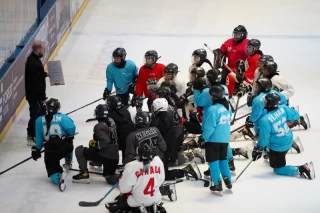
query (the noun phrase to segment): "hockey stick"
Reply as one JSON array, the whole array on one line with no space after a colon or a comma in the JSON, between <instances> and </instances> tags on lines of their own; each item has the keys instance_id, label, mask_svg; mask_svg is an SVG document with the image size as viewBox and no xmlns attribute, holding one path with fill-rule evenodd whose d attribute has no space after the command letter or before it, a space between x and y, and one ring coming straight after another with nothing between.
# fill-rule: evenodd
<instances>
[{"instance_id":1,"label":"hockey stick","mask_svg":"<svg viewBox=\"0 0 320 213\"><path fill-rule=\"evenodd\" d=\"M233 110L235 110L233 119L230 124L233 125L235 121L236 116L238 109L238 108L240 97L238 97L235 109Z\"/></svg>"},{"instance_id":2,"label":"hockey stick","mask_svg":"<svg viewBox=\"0 0 320 213\"><path fill-rule=\"evenodd\" d=\"M231 134L245 127L245 123L244 125L242 125L239 127L231 131L230 134Z\"/></svg>"},{"instance_id":3,"label":"hockey stick","mask_svg":"<svg viewBox=\"0 0 320 213\"><path fill-rule=\"evenodd\" d=\"M1 172L0 171L0 175L1 175L10 170L24 163L25 162L30 160L31 159L33 158L31 157L28 158L22 161L7 169ZM45 150L44 149L39 153L43 153ZM74 135L70 136L67 137L73 137ZM79 133L74 134L76 135Z\"/></svg>"},{"instance_id":4,"label":"hockey stick","mask_svg":"<svg viewBox=\"0 0 320 213\"><path fill-rule=\"evenodd\" d=\"M88 171L89 174L95 174L103 176L103 173L98 172ZM80 172L82 170L70 168L69 170L72 171Z\"/></svg>"},{"instance_id":5,"label":"hockey stick","mask_svg":"<svg viewBox=\"0 0 320 213\"><path fill-rule=\"evenodd\" d=\"M248 116L250 116L251 113L248 113L246 114L234 119L234 121L236 121Z\"/></svg>"},{"instance_id":6,"label":"hockey stick","mask_svg":"<svg viewBox=\"0 0 320 213\"><path fill-rule=\"evenodd\" d=\"M253 159L251 159L249 163L247 165L238 176L234 182L236 182L244 172L250 165L253 161Z\"/></svg>"},{"instance_id":7,"label":"hockey stick","mask_svg":"<svg viewBox=\"0 0 320 213\"><path fill-rule=\"evenodd\" d=\"M68 115L79 110L84 108L97 102L103 99L104 98L100 98L96 100L77 109L74 110L68 113L65 114ZM128 84L125 86L111 93L110 94L110 95L122 90L128 87L132 84L133 84L133 82L129 84Z\"/></svg>"},{"instance_id":8,"label":"hockey stick","mask_svg":"<svg viewBox=\"0 0 320 213\"><path fill-rule=\"evenodd\" d=\"M205 43L204 42L204 46L206 46L208 50L212 53L213 53L213 50Z\"/></svg>"},{"instance_id":9,"label":"hockey stick","mask_svg":"<svg viewBox=\"0 0 320 213\"><path fill-rule=\"evenodd\" d=\"M103 196L105 197L103 197L97 201L94 202L82 201L79 202L79 206L84 207L91 207L98 206L102 201L103 200L118 186L118 183L117 183Z\"/></svg>"},{"instance_id":10,"label":"hockey stick","mask_svg":"<svg viewBox=\"0 0 320 213\"><path fill-rule=\"evenodd\" d=\"M87 119L86 122L96 121L96 118L89 118L91 119Z\"/></svg>"}]
</instances>

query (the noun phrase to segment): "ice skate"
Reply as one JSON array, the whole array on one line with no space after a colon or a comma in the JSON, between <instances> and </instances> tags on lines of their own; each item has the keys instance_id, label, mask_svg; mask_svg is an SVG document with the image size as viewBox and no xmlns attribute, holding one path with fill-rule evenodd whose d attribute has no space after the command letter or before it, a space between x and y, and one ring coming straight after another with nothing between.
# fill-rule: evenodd
<instances>
[{"instance_id":1,"label":"ice skate","mask_svg":"<svg viewBox=\"0 0 320 213\"><path fill-rule=\"evenodd\" d=\"M75 183L89 184L90 182L88 170L81 170L79 174L74 176L73 175L73 179L72 182Z\"/></svg>"},{"instance_id":2,"label":"ice skate","mask_svg":"<svg viewBox=\"0 0 320 213\"><path fill-rule=\"evenodd\" d=\"M258 136L253 134L253 133L250 128L248 128L244 127L242 131L242 133L245 139L248 140L249 138L254 141L258 140ZM250 138L245 137L247 136Z\"/></svg>"},{"instance_id":3,"label":"ice skate","mask_svg":"<svg viewBox=\"0 0 320 213\"><path fill-rule=\"evenodd\" d=\"M160 191L162 195L163 196L167 195L169 197L170 201L176 201L177 199L176 188L174 183L168 183L166 184L165 184L159 187Z\"/></svg>"},{"instance_id":4,"label":"ice skate","mask_svg":"<svg viewBox=\"0 0 320 213\"><path fill-rule=\"evenodd\" d=\"M249 148L247 147L241 148L243 147L239 148L232 149L233 153L233 157L234 156L236 155L246 157L244 158L249 159L249 155L248 154Z\"/></svg>"},{"instance_id":5,"label":"ice skate","mask_svg":"<svg viewBox=\"0 0 320 213\"><path fill-rule=\"evenodd\" d=\"M292 146L290 150L292 152L300 153L304 151L304 148L299 137L296 137L293 142Z\"/></svg>"},{"instance_id":6,"label":"ice skate","mask_svg":"<svg viewBox=\"0 0 320 213\"><path fill-rule=\"evenodd\" d=\"M202 178L200 171L196 163L194 162L191 163L187 166L184 168L182 169L185 171L185 175L187 178L187 179L191 178L192 179L198 180Z\"/></svg>"},{"instance_id":7,"label":"ice skate","mask_svg":"<svg viewBox=\"0 0 320 213\"><path fill-rule=\"evenodd\" d=\"M222 186L221 179L219 179L219 184L217 185L210 186L210 191L214 194L218 195L219 196L223 196L222 191L223 190Z\"/></svg>"},{"instance_id":8,"label":"ice skate","mask_svg":"<svg viewBox=\"0 0 320 213\"><path fill-rule=\"evenodd\" d=\"M305 130L306 130L311 127L309 118L307 114L303 115L305 116L300 116L300 119L298 121L299 125L302 125Z\"/></svg>"},{"instance_id":9,"label":"ice skate","mask_svg":"<svg viewBox=\"0 0 320 213\"><path fill-rule=\"evenodd\" d=\"M228 177L224 177L223 180L225 184L225 185L227 188L226 192L229 193L233 193L232 190L232 183L229 179Z\"/></svg>"},{"instance_id":10,"label":"ice skate","mask_svg":"<svg viewBox=\"0 0 320 213\"><path fill-rule=\"evenodd\" d=\"M66 179L69 168L67 171L64 167L63 169L63 171L60 175L59 180L59 187L60 191L64 192L63 191L65 190L66 186Z\"/></svg>"},{"instance_id":11,"label":"ice skate","mask_svg":"<svg viewBox=\"0 0 320 213\"><path fill-rule=\"evenodd\" d=\"M234 160L235 159L231 158L228 163L230 170L232 176L236 176L236 172L235 171L236 169L234 165Z\"/></svg>"},{"instance_id":12,"label":"ice skate","mask_svg":"<svg viewBox=\"0 0 320 213\"><path fill-rule=\"evenodd\" d=\"M203 174L204 178L211 181L211 177L210 168L207 169L209 170L204 171Z\"/></svg>"},{"instance_id":13,"label":"ice skate","mask_svg":"<svg viewBox=\"0 0 320 213\"><path fill-rule=\"evenodd\" d=\"M310 163L306 163L303 165L298 167L299 169L299 175L304 178L309 179L311 180L315 178L315 171L314 166L312 160Z\"/></svg>"}]
</instances>

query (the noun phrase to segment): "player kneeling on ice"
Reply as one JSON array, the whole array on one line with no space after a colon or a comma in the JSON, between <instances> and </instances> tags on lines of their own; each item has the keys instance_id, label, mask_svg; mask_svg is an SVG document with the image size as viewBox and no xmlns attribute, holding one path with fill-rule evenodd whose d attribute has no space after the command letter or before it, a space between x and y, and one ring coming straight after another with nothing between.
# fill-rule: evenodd
<instances>
[{"instance_id":1,"label":"player kneeling on ice","mask_svg":"<svg viewBox=\"0 0 320 213\"><path fill-rule=\"evenodd\" d=\"M228 102L225 97L225 91L223 87L219 85L216 85L211 87L209 92L212 99L212 103L213 105L209 107L205 117L204 116L204 121L206 125L203 126L203 132L202 136L205 141L206 159L208 163L210 170L213 186L210 187L211 192L221 195L222 189L220 174L221 173L222 177L227 188L232 189L230 168L229 167L227 157L227 151L230 139L230 123L232 115L231 108Z\"/></svg>"},{"instance_id":2,"label":"player kneeling on ice","mask_svg":"<svg viewBox=\"0 0 320 213\"><path fill-rule=\"evenodd\" d=\"M272 94L267 94L264 98L264 107L267 111L267 114L263 116L260 122L260 130L259 139L257 144L254 148L252 153L252 157L253 161L257 160L262 156L263 148L269 146L270 150L269 155L269 162L271 167L274 168L274 172L279 175L292 176L297 176L299 175L304 178L311 179L315 179L315 174L314 167L312 162L299 166L286 166L286 154L291 147L293 142L293 135L287 124L287 120L295 120L299 118L299 115L297 111L287 106L283 105L279 105L280 101L279 95L271 93Z\"/></svg>"},{"instance_id":3,"label":"player kneeling on ice","mask_svg":"<svg viewBox=\"0 0 320 213\"><path fill-rule=\"evenodd\" d=\"M73 183L90 183L89 177L89 173L87 167L87 161L91 161L103 164L103 175L108 183L113 185L119 181L119 175L116 175L115 172L117 168L119 159L119 146L117 142L117 136L115 123L112 119L108 117L108 106L105 104L99 104L96 108L94 113L96 119L99 123L94 126L93 132L93 139L89 141L89 148L81 146L79 146L75 149L75 153L79 166L81 172L77 175L73 176Z\"/></svg>"},{"instance_id":4,"label":"player kneeling on ice","mask_svg":"<svg viewBox=\"0 0 320 213\"><path fill-rule=\"evenodd\" d=\"M160 212L161 213L166 213L165 208L160 205L156 204L161 201L162 197L159 187L163 184L165 177L164 167L161 160L156 154L153 148L152 148L146 143L140 143L137 149L137 156L136 160L130 162L125 165L124 170L120 178L119 182L119 186L121 194L117 196L115 202L106 203L105 206L109 211L110 213L127 212L148 212L144 210L150 206L152 211L154 213Z\"/></svg>"},{"instance_id":5,"label":"player kneeling on ice","mask_svg":"<svg viewBox=\"0 0 320 213\"><path fill-rule=\"evenodd\" d=\"M52 98L46 102L47 111L47 115L39 117L36 121L36 146L32 146L32 157L35 161L42 156L41 155L40 151L44 145L45 150L44 159L48 176L54 184L59 185L61 191L63 191L65 187L64 179L66 175L67 170L71 167L73 146L73 141L75 133L76 128L72 119L67 115L58 113L61 107L60 102L56 99ZM64 171L60 164L60 160L65 158Z\"/></svg>"},{"instance_id":6,"label":"player kneeling on ice","mask_svg":"<svg viewBox=\"0 0 320 213\"><path fill-rule=\"evenodd\" d=\"M192 156L188 157L180 153L181 148L184 138L184 131L183 126L179 124L179 117L176 111L168 109L168 103L166 99L162 98L158 98L153 101L152 109L154 116L150 125L159 129L161 134L165 140L167 148L162 159L164 164L165 172L166 176L166 180L173 180L177 179L182 178L187 174L185 173L190 173L191 177L197 180L197 179L201 178L195 171L192 165L189 165L182 169L176 169L170 170L168 169L169 163L174 164L178 161L178 166L188 162L192 159L196 157L200 158L204 162L204 158L200 152L191 152Z\"/></svg>"}]
</instances>

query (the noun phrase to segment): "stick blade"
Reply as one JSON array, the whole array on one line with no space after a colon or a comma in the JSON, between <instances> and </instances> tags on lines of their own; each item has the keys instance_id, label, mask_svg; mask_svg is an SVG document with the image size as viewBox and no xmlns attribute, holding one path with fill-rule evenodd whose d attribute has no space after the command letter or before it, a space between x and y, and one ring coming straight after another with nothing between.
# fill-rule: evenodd
<instances>
[{"instance_id":1,"label":"stick blade","mask_svg":"<svg viewBox=\"0 0 320 213\"><path fill-rule=\"evenodd\" d=\"M91 207L98 206L104 198L100 199L100 200L95 202L81 201L79 202L79 206L84 207Z\"/></svg>"}]
</instances>

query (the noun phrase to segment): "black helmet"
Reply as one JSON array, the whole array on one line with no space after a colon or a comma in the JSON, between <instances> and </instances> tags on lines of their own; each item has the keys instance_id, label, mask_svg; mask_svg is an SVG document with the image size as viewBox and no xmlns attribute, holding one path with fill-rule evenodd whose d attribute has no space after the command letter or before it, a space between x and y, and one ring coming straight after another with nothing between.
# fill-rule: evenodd
<instances>
[{"instance_id":1,"label":"black helmet","mask_svg":"<svg viewBox=\"0 0 320 213\"><path fill-rule=\"evenodd\" d=\"M153 159L156 155L155 151L151 146L146 143L140 143L137 150L137 160L141 162L143 162L144 167L143 168L143 172L148 172L149 170L149 164Z\"/></svg>"},{"instance_id":2,"label":"black helmet","mask_svg":"<svg viewBox=\"0 0 320 213\"><path fill-rule=\"evenodd\" d=\"M248 34L246 28L242 25L240 25L236 27L233 31L233 35L232 35L236 43L240 43L243 39L247 38ZM235 35L237 34L241 34L240 38L236 38Z\"/></svg>"},{"instance_id":3,"label":"black helmet","mask_svg":"<svg viewBox=\"0 0 320 213\"><path fill-rule=\"evenodd\" d=\"M261 43L258 39L252 39L247 43L246 50L246 54L248 55L252 55L258 51L260 49ZM253 50L249 52L248 47L252 47L253 49Z\"/></svg>"},{"instance_id":4,"label":"black helmet","mask_svg":"<svg viewBox=\"0 0 320 213\"><path fill-rule=\"evenodd\" d=\"M122 107L121 98L119 96L115 95L111 96L110 95L107 99L107 102L106 100L109 109L112 110L120 109Z\"/></svg>"},{"instance_id":5,"label":"black helmet","mask_svg":"<svg viewBox=\"0 0 320 213\"><path fill-rule=\"evenodd\" d=\"M158 88L156 92L159 98L167 98L171 96L171 89L169 87L165 86L162 86Z\"/></svg>"},{"instance_id":6,"label":"black helmet","mask_svg":"<svg viewBox=\"0 0 320 213\"><path fill-rule=\"evenodd\" d=\"M106 104L99 104L96 108L94 112L94 115L96 119L102 119L107 118L109 113L108 110L109 112L108 105Z\"/></svg>"},{"instance_id":7,"label":"black helmet","mask_svg":"<svg viewBox=\"0 0 320 213\"><path fill-rule=\"evenodd\" d=\"M222 99L225 97L225 91L223 87L219 85L215 85L211 87L209 91L209 93L210 95L213 100Z\"/></svg>"},{"instance_id":8,"label":"black helmet","mask_svg":"<svg viewBox=\"0 0 320 213\"><path fill-rule=\"evenodd\" d=\"M172 80L164 80L166 81L162 82L160 87L169 87L171 92L171 94L176 94L177 92L176 85L174 81Z\"/></svg>"},{"instance_id":9,"label":"black helmet","mask_svg":"<svg viewBox=\"0 0 320 213\"><path fill-rule=\"evenodd\" d=\"M196 80L198 78L204 77L205 75L205 70L201 67L196 67L192 69L190 73L195 76Z\"/></svg>"},{"instance_id":10,"label":"black helmet","mask_svg":"<svg viewBox=\"0 0 320 213\"><path fill-rule=\"evenodd\" d=\"M158 53L154 50L150 50L146 52L145 55L145 59L147 59L147 57L152 57L153 61L153 64L152 65L156 63L159 57L158 58Z\"/></svg>"},{"instance_id":11,"label":"black helmet","mask_svg":"<svg viewBox=\"0 0 320 213\"><path fill-rule=\"evenodd\" d=\"M61 105L58 99L52 98L50 98L46 103L47 112L51 114L55 114L55 113L59 112L59 111L61 107Z\"/></svg>"},{"instance_id":12,"label":"black helmet","mask_svg":"<svg viewBox=\"0 0 320 213\"><path fill-rule=\"evenodd\" d=\"M269 92L267 91L271 90L272 86L272 83L270 79L266 78L262 78L258 80L257 79L256 84L259 88L257 91L258 93L263 92Z\"/></svg>"},{"instance_id":13,"label":"black helmet","mask_svg":"<svg viewBox=\"0 0 320 213\"><path fill-rule=\"evenodd\" d=\"M262 55L261 57L260 55L259 62L259 63L263 64L267 62L268 61L274 61L273 57L269 55Z\"/></svg>"},{"instance_id":14,"label":"black helmet","mask_svg":"<svg viewBox=\"0 0 320 213\"><path fill-rule=\"evenodd\" d=\"M125 61L126 55L127 54L125 49L120 47L116 48L113 52L112 56L115 57L121 57L123 61L124 59Z\"/></svg>"},{"instance_id":15,"label":"black helmet","mask_svg":"<svg viewBox=\"0 0 320 213\"><path fill-rule=\"evenodd\" d=\"M221 80L221 74L219 70L215 68L208 70L208 72L206 74L208 80L211 85L213 85L220 82Z\"/></svg>"},{"instance_id":16,"label":"black helmet","mask_svg":"<svg viewBox=\"0 0 320 213\"><path fill-rule=\"evenodd\" d=\"M270 74L274 73L276 72L278 67L276 62L272 61L268 61L264 63L263 68L265 68L269 73Z\"/></svg>"},{"instance_id":17,"label":"black helmet","mask_svg":"<svg viewBox=\"0 0 320 213\"><path fill-rule=\"evenodd\" d=\"M135 118L135 124L137 128L143 128L148 127L151 121L151 119L149 113L144 111L139 111L141 112L137 112Z\"/></svg>"},{"instance_id":18,"label":"black helmet","mask_svg":"<svg viewBox=\"0 0 320 213\"><path fill-rule=\"evenodd\" d=\"M207 53L205 49L201 48L202 49L197 49L193 51L192 55L192 63L193 63L197 65L201 65L204 61L206 58L207 60ZM198 56L198 61L196 64L193 60L195 59L193 58L194 56Z\"/></svg>"},{"instance_id":19,"label":"black helmet","mask_svg":"<svg viewBox=\"0 0 320 213\"><path fill-rule=\"evenodd\" d=\"M279 106L280 102L280 100L281 100L279 95L275 93L269 93L271 94L267 94L264 98L264 108L275 108Z\"/></svg>"},{"instance_id":20,"label":"black helmet","mask_svg":"<svg viewBox=\"0 0 320 213\"><path fill-rule=\"evenodd\" d=\"M178 72L178 67L177 65L173 63L170 63L165 67L164 72L168 74L173 74L171 75L176 76L179 71Z\"/></svg>"}]
</instances>

